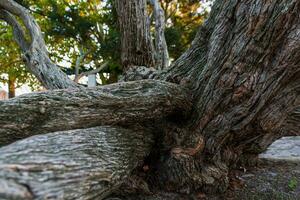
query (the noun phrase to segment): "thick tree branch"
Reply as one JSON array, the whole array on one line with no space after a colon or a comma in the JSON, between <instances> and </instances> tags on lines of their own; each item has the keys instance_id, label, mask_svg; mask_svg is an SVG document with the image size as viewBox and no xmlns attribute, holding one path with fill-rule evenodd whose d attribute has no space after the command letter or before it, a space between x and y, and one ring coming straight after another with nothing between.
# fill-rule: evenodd
<instances>
[{"instance_id":1,"label":"thick tree branch","mask_svg":"<svg viewBox=\"0 0 300 200\"><path fill-rule=\"evenodd\" d=\"M151 134L141 130L128 130L128 129L105 126L86 129L81 129L69 131L50 133L45 135L35 136L12 144L6 147L0 148L0 199L18 199L22 200L35 199L102 199L108 195L118 187L130 174L133 169L138 166L146 155L149 154L152 143L153 143Z\"/></svg>"},{"instance_id":2,"label":"thick tree branch","mask_svg":"<svg viewBox=\"0 0 300 200\"><path fill-rule=\"evenodd\" d=\"M145 81L129 82L107 85L102 87L86 89L60 90L28 94L6 101L0 101L0 143L1 145L10 143L19 139L25 138L32 135L71 129L92 127L100 125L105 125L120 124L128 126L134 124L159 120L173 114L181 114L187 116L191 108L190 98L186 91L177 85L169 83L150 80Z\"/></svg>"},{"instance_id":3,"label":"thick tree branch","mask_svg":"<svg viewBox=\"0 0 300 200\"><path fill-rule=\"evenodd\" d=\"M0 19L1 19L5 21L11 26L12 26L13 30L14 38L20 47L23 52L25 52L28 50L29 46L29 44L26 38L25 39L25 34L23 29L14 16L12 15L8 12L2 9L0 9Z\"/></svg>"}]
</instances>

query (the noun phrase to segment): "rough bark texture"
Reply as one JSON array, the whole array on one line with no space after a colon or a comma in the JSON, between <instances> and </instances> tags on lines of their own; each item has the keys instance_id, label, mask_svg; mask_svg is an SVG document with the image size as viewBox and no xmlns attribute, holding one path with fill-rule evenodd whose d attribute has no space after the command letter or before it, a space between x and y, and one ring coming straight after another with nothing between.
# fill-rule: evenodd
<instances>
[{"instance_id":1,"label":"rough bark texture","mask_svg":"<svg viewBox=\"0 0 300 200\"><path fill-rule=\"evenodd\" d=\"M144 122L158 121L173 114L180 116L180 112L183 117L188 115L191 108L188 95L186 91L174 84L149 80L144 81L130 82L114 84L96 88L65 90L58 90L36 93L20 96L11 100L0 102L0 145L8 144L19 139L25 138L32 135L78 128L84 128L102 125L111 125L120 124L128 126Z\"/></svg>"},{"instance_id":2,"label":"rough bark texture","mask_svg":"<svg viewBox=\"0 0 300 200\"><path fill-rule=\"evenodd\" d=\"M282 136L284 123L290 113L299 105L300 71L300 42L299 38L300 22L300 2L296 0L276 1L249 1L239 0L223 1L219 0L215 2L210 18L200 30L192 46L165 74L166 80L176 82L191 88L194 92L193 99L195 107L193 117L187 129L204 138L205 148L192 156L184 157L179 159L172 156L160 165L164 168L159 170L161 177L168 172L163 181L172 180L172 186L179 190L181 185L187 185L187 188L199 187L200 185L209 186L213 189L224 190L226 185L227 168L238 161L246 161L242 158L249 158L249 154L257 154L261 152L276 139ZM211 165L207 178L203 177L202 169ZM181 146L189 146L187 141L183 141ZM198 176L203 178L193 179Z\"/></svg>"},{"instance_id":3,"label":"rough bark texture","mask_svg":"<svg viewBox=\"0 0 300 200\"><path fill-rule=\"evenodd\" d=\"M146 7L146 0L116 0L116 8L118 15L118 20L120 29L121 37L121 62L123 67L125 71L132 66L142 66L153 67L155 64L152 41L150 35L149 25L147 12Z\"/></svg>"},{"instance_id":4,"label":"rough bark texture","mask_svg":"<svg viewBox=\"0 0 300 200\"><path fill-rule=\"evenodd\" d=\"M86 200L91 199L102 199L122 183L124 179L128 177L133 169L138 166L146 155L150 152L152 141L152 135L144 131L137 131L113 127L106 126L87 129L83 129L51 133L44 135L34 136L22 141L17 142L5 147L0 148L0 199L17 199L21 200L34 199L82 199Z\"/></svg>"},{"instance_id":5,"label":"rough bark texture","mask_svg":"<svg viewBox=\"0 0 300 200\"><path fill-rule=\"evenodd\" d=\"M143 170L134 171L133 174L143 180L140 185L145 185L151 192L168 191L189 194L200 191L211 192L224 192L228 185L228 172L233 165L252 162L251 158L264 150L276 139L287 133L287 130L292 130L293 124L299 125L300 87L300 2L296 0L252 0L216 0L210 18L199 31L190 49L181 56L171 67L162 73L137 69L138 75L131 78L143 78L151 77L179 84L178 85L157 81L148 81L121 83L105 87L83 90L64 90L27 95L0 103L0 125L1 143L4 144L33 134L110 124L126 125L130 127L147 126L158 127L160 135L154 134L158 131L151 129L155 139L155 145L145 161ZM124 17L119 21L125 42L124 50L134 51L134 58L128 55L128 61L123 61L125 68L131 65L146 65L134 61L153 62L148 50L149 44L141 36L146 33L145 1L117 1L117 9L121 3L124 10L118 9L119 15ZM11 13L18 14L10 9L11 1L2 0L0 6L4 8L3 2L10 2L7 8ZM135 27L125 28L129 19L131 25L136 23ZM125 182L122 188L132 189L131 185ZM192 93L191 98L182 87L189 89ZM136 32L137 23L141 26L142 32ZM3 164L14 161L3 158ZM142 57L137 57L136 46ZM192 115L188 115L192 104ZM21 187L13 182L15 188ZM35 160L28 157L28 162ZM182 119L188 114L187 120ZM27 146L24 151L32 148ZM19 176L27 177L25 173ZM141 192L137 188L134 192ZM33 146L38 144L32 142Z\"/></svg>"}]
</instances>

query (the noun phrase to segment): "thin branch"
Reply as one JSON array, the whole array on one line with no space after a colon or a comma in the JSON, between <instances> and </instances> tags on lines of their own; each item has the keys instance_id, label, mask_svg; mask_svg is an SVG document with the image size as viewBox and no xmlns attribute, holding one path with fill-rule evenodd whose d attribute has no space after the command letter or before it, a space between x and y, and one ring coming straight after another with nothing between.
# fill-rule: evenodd
<instances>
[{"instance_id":1,"label":"thin branch","mask_svg":"<svg viewBox=\"0 0 300 200\"><path fill-rule=\"evenodd\" d=\"M2 9L0 9L0 19L4 20L6 22L11 26L12 26L13 30L14 38L22 50L24 52L26 52L28 50L29 46L27 39L26 41L25 33L23 29L14 16L12 15L8 12Z\"/></svg>"},{"instance_id":2,"label":"thin branch","mask_svg":"<svg viewBox=\"0 0 300 200\"><path fill-rule=\"evenodd\" d=\"M81 78L85 76L91 75L92 74L96 74L102 71L108 66L108 62L104 62L106 63L103 63L100 67L93 70L92 70L85 72L82 73L75 77L74 82L78 83Z\"/></svg>"},{"instance_id":3,"label":"thin branch","mask_svg":"<svg viewBox=\"0 0 300 200\"><path fill-rule=\"evenodd\" d=\"M156 35L155 41L156 55L155 53L156 61L157 65L162 69L167 68L169 65L169 56L168 49L165 37L165 13L160 4L158 1L159 0L150 0L151 5L152 5L154 10L155 26L155 37Z\"/></svg>"}]
</instances>

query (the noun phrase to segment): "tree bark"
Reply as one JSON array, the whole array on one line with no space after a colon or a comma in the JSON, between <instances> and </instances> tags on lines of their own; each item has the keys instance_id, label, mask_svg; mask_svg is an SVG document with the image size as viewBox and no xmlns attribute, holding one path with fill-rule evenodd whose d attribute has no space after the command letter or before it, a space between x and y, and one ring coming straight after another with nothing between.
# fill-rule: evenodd
<instances>
[{"instance_id":1,"label":"tree bark","mask_svg":"<svg viewBox=\"0 0 300 200\"><path fill-rule=\"evenodd\" d=\"M192 119L187 127L188 132L194 133L204 141L205 147L196 153L190 153L186 147L194 147L190 150L196 149L198 141L196 136L193 143L192 139L181 142L173 155L160 164L161 168L157 170L159 182L165 182L172 180L171 189L179 191L183 187L196 189L201 187L206 191L224 191L228 183L226 179L229 167L233 167L237 163L251 162L251 155L256 155L264 150L275 140L287 133L282 132L284 126L289 114L300 105L299 99L300 77L299 65L300 61L300 42L299 38L300 22L300 2L296 0L288 1L257 1L251 2L242 0L220 1L215 2L210 18L200 30L190 49L179 58L170 69L168 69L162 77L169 81L175 82L190 88L193 92L194 111ZM193 155L186 157L182 155Z\"/></svg>"},{"instance_id":2,"label":"tree bark","mask_svg":"<svg viewBox=\"0 0 300 200\"><path fill-rule=\"evenodd\" d=\"M150 0L151 5L152 4L154 12L155 24L155 52L156 64L160 70L167 68L169 65L169 55L164 30L165 32L165 17L164 10L162 9L160 4L158 0Z\"/></svg>"},{"instance_id":3,"label":"tree bark","mask_svg":"<svg viewBox=\"0 0 300 200\"><path fill-rule=\"evenodd\" d=\"M124 71L133 66L140 66L155 67L155 62L153 52L153 47L151 38L150 33L148 21L148 16L146 8L146 0L116 0L116 8L118 15L118 20L120 29L121 37L121 61Z\"/></svg>"},{"instance_id":4,"label":"tree bark","mask_svg":"<svg viewBox=\"0 0 300 200\"><path fill-rule=\"evenodd\" d=\"M17 142L5 147L0 148L0 199L17 199L21 200L34 199L102 199L108 195L126 179L134 168L141 164L141 160L150 152L152 142L152 135L142 130L132 130L116 127L103 126L86 129L82 129L60 132L51 133L44 135L34 136L22 141Z\"/></svg>"},{"instance_id":5,"label":"tree bark","mask_svg":"<svg viewBox=\"0 0 300 200\"><path fill-rule=\"evenodd\" d=\"M149 126L151 122L159 121L173 114L180 116L180 112L183 116L187 117L191 108L188 92L174 84L149 80L144 81L127 82L108 85L101 87L88 89L58 90L35 93L20 96L11 100L0 102L0 145L4 145L26 137L38 134L42 134L50 132L92 127L102 125L114 125L118 124L127 126L145 123Z\"/></svg>"},{"instance_id":6,"label":"tree bark","mask_svg":"<svg viewBox=\"0 0 300 200\"><path fill-rule=\"evenodd\" d=\"M10 75L9 74L8 87L9 91L8 92L9 98L14 98L15 96L15 92L16 88L15 84L16 78Z\"/></svg>"},{"instance_id":7,"label":"tree bark","mask_svg":"<svg viewBox=\"0 0 300 200\"><path fill-rule=\"evenodd\" d=\"M159 80L123 83L92 89L63 90L27 95L7 101L0 102L0 134L3 135L2 144L30 135L62 130L92 127L102 125L126 125L131 129L141 126L158 127L150 130L155 137L155 145L148 156L144 161L147 166L143 172L137 170L132 173L142 178L153 192L160 190L191 194L201 191L210 192L224 192L228 186L228 174L231 167L252 162L252 157L263 151L276 139L286 134L287 129L291 129L291 124L299 124L298 110L300 105L300 39L300 4L299 0L265 1L230 0L226 1L216 0L210 18L200 29L190 49L186 52L168 69L162 72L145 73L153 78L172 82L176 84L157 81ZM118 9L119 16L127 16L119 21L124 35L132 32L134 37L128 35L127 48L131 51L136 51L135 46L142 52L141 57L130 58L124 64L125 68L131 65L143 65L132 61L136 60L151 61L148 52L148 43L144 41L145 46L141 46L140 33L133 27L126 28L128 20L140 24L145 24L145 17L134 18L145 14L145 1L117 1L117 7L125 10ZM5 158L2 164L9 163L9 159ZM186 89L191 92L193 96L187 95ZM0 6L5 8L1 0ZM154 134L158 130L161 135ZM28 156L28 162L33 160ZM188 113L192 107L192 114ZM25 156L25 152L20 158Z\"/></svg>"}]
</instances>

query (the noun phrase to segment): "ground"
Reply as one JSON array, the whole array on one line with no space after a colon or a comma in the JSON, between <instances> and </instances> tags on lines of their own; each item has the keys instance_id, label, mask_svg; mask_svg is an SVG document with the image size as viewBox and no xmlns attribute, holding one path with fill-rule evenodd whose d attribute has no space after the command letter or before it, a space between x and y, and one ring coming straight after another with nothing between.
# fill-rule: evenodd
<instances>
[{"instance_id":1,"label":"ground","mask_svg":"<svg viewBox=\"0 0 300 200\"><path fill-rule=\"evenodd\" d=\"M112 198L108 200L300 200L300 136L296 137L285 137L273 143L266 152L260 155L257 166L253 167L236 169L230 175L231 182L230 183L230 187L226 194L213 196L209 196L200 192L183 195L168 193L162 193L146 196L142 195L139 197L135 196L129 197Z\"/></svg>"},{"instance_id":2,"label":"ground","mask_svg":"<svg viewBox=\"0 0 300 200\"><path fill-rule=\"evenodd\" d=\"M240 181L237 187L228 192L227 199L232 199L236 200L240 199L249 200L300 200L300 165L279 165L273 166L263 165L259 167L250 169L245 172L241 171L236 171L236 178Z\"/></svg>"}]
</instances>

